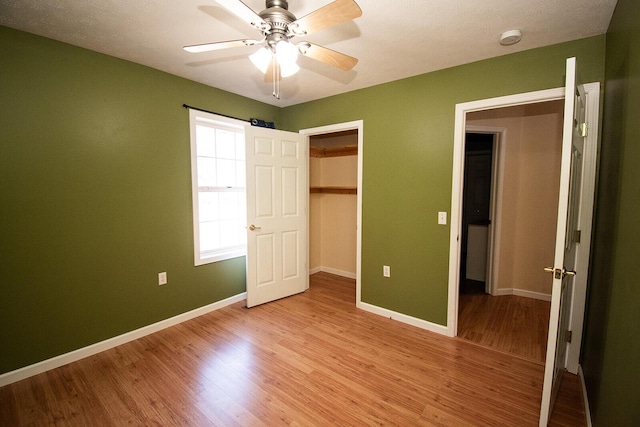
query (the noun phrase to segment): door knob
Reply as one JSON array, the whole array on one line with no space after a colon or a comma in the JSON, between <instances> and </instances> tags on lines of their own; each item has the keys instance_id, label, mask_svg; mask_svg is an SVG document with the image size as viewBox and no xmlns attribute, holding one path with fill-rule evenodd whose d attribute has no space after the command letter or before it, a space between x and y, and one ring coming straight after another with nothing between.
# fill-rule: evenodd
<instances>
[{"instance_id":1,"label":"door knob","mask_svg":"<svg viewBox=\"0 0 640 427\"><path fill-rule=\"evenodd\" d=\"M252 224L248 227L250 231L260 230L261 228L262 227L258 227Z\"/></svg>"},{"instance_id":2,"label":"door knob","mask_svg":"<svg viewBox=\"0 0 640 427\"><path fill-rule=\"evenodd\" d=\"M544 270L546 272L550 272L554 273L554 278L556 279L560 279L566 277L564 276L568 276L572 277L576 276L576 272L574 271L566 270L564 267L561 271L561 269L555 269L552 267L545 267Z\"/></svg>"}]
</instances>

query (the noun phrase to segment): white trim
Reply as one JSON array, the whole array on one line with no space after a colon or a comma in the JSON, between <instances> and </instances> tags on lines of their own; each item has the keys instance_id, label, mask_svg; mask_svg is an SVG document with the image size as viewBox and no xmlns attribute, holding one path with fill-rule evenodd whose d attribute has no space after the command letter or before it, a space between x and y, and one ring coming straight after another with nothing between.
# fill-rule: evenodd
<instances>
[{"instance_id":1,"label":"white trim","mask_svg":"<svg viewBox=\"0 0 640 427\"><path fill-rule=\"evenodd\" d=\"M351 279L356 279L356 274L352 272L345 271L332 268L323 266L320 266L310 270L310 275L313 274L320 272L323 272L343 277Z\"/></svg>"},{"instance_id":2,"label":"white trim","mask_svg":"<svg viewBox=\"0 0 640 427\"><path fill-rule=\"evenodd\" d=\"M362 119L354 121L300 130L299 133L305 135L309 138L310 136L349 130L357 130L358 135L357 174L357 211L356 226L357 230L356 243L356 271L355 275L356 285L356 307L361 302L361 265L362 243L362 211L363 181L363 157L364 123Z\"/></svg>"},{"instance_id":3,"label":"white trim","mask_svg":"<svg viewBox=\"0 0 640 427\"><path fill-rule=\"evenodd\" d=\"M582 391L584 408L586 421L587 423L587 427L592 427L592 421L589 404L584 373L581 365L578 365L578 375L580 379L581 387Z\"/></svg>"},{"instance_id":4,"label":"white trim","mask_svg":"<svg viewBox=\"0 0 640 427\"><path fill-rule=\"evenodd\" d=\"M100 342L85 347L12 371L0 375L0 387L10 384L82 359L151 334L227 306L246 299L246 292L225 299L181 314Z\"/></svg>"},{"instance_id":5,"label":"white trim","mask_svg":"<svg viewBox=\"0 0 640 427\"><path fill-rule=\"evenodd\" d=\"M312 275L323 271L323 267L316 267L314 268L309 270L309 275Z\"/></svg>"},{"instance_id":6,"label":"white trim","mask_svg":"<svg viewBox=\"0 0 640 427\"><path fill-rule=\"evenodd\" d=\"M421 319L373 305L359 301L357 307L366 311L407 324L442 335L447 335L447 327L445 326L429 322Z\"/></svg>"},{"instance_id":7,"label":"white trim","mask_svg":"<svg viewBox=\"0 0 640 427\"><path fill-rule=\"evenodd\" d=\"M551 300L551 295L532 291L514 288L502 288L496 289L494 295L498 296L502 296L511 295L518 296L550 302Z\"/></svg>"},{"instance_id":8,"label":"white trim","mask_svg":"<svg viewBox=\"0 0 640 427\"><path fill-rule=\"evenodd\" d=\"M564 98L565 88L558 88L525 93L468 102L455 105L454 144L452 179L451 223L450 236L448 302L447 323L447 335L456 337L458 322L458 301L460 258L459 237L461 233L462 208L462 195L463 185L462 174L464 170L464 136L466 129L466 114L475 111L556 100Z\"/></svg>"}]
</instances>

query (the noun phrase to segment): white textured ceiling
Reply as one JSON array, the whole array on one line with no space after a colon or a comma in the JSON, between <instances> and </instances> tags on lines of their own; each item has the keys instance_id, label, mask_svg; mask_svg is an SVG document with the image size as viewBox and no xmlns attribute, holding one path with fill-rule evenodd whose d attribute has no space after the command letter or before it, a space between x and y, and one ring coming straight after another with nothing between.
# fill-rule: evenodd
<instances>
[{"instance_id":1,"label":"white textured ceiling","mask_svg":"<svg viewBox=\"0 0 640 427\"><path fill-rule=\"evenodd\" d=\"M300 38L358 58L360 62L347 73L305 57L299 58L300 72L281 81L281 100L272 97L272 88L247 58L257 47L243 47L197 54L187 53L181 48L186 45L245 38L260 39L259 33L212 0L0 0L0 24L40 35L131 61L273 105L287 106L500 55L606 33L617 0L356 0L363 11L362 17ZM300 18L332 0L289 0L289 11ZM523 41L508 48L499 44L499 34L510 29L521 29ZM244 0L256 13L264 9L264 0Z\"/></svg>"}]
</instances>

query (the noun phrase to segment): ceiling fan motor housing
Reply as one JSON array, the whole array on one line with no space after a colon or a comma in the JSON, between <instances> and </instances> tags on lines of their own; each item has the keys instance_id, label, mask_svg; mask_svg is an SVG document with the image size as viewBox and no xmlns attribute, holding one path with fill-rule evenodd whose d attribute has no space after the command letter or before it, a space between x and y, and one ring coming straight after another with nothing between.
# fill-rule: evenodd
<instances>
[{"instance_id":1,"label":"ceiling fan motor housing","mask_svg":"<svg viewBox=\"0 0 640 427\"><path fill-rule=\"evenodd\" d=\"M273 48L279 41L288 40L291 36L289 33L288 25L296 20L295 15L288 10L288 3L284 0L267 0L266 3L267 8L258 14L262 19L270 25L270 29L264 33L268 45Z\"/></svg>"},{"instance_id":2,"label":"ceiling fan motor housing","mask_svg":"<svg viewBox=\"0 0 640 427\"><path fill-rule=\"evenodd\" d=\"M288 2L285 0L266 0L266 8L277 7L284 8L282 9L288 10Z\"/></svg>"}]
</instances>

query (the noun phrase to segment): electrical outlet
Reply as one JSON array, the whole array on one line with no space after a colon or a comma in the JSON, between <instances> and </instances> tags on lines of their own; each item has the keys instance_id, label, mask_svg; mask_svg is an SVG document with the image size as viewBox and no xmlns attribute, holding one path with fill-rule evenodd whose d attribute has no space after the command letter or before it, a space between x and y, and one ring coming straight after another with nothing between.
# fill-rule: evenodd
<instances>
[{"instance_id":1,"label":"electrical outlet","mask_svg":"<svg viewBox=\"0 0 640 427\"><path fill-rule=\"evenodd\" d=\"M160 272L162 273L158 273L158 283L159 285L163 285L167 284L167 273L165 272Z\"/></svg>"},{"instance_id":2,"label":"electrical outlet","mask_svg":"<svg viewBox=\"0 0 640 427\"><path fill-rule=\"evenodd\" d=\"M390 266L385 266L387 265L383 266L383 276L386 277L390 277Z\"/></svg>"}]
</instances>

